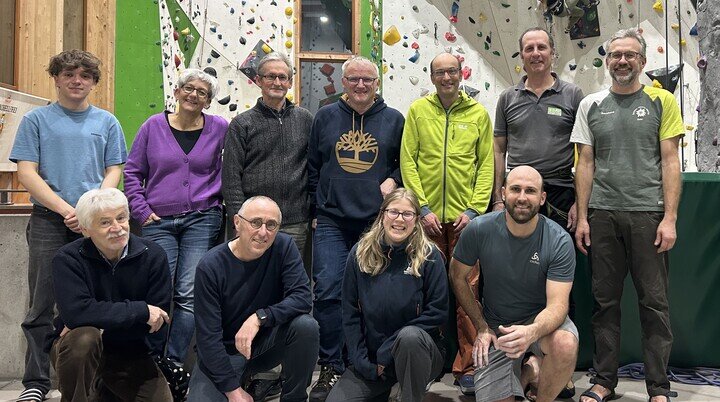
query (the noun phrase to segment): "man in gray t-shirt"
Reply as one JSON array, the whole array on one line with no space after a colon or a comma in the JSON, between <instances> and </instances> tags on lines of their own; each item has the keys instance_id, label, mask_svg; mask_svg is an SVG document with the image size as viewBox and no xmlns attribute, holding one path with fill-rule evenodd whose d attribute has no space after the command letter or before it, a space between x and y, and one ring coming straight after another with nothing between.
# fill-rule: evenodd
<instances>
[{"instance_id":1,"label":"man in gray t-shirt","mask_svg":"<svg viewBox=\"0 0 720 402\"><path fill-rule=\"evenodd\" d=\"M546 199L541 175L531 166L519 166L510 172L502 189L502 197L506 207L505 211L488 214L474 219L463 232L455 248L450 270L451 281L458 301L472 321L478 333L473 350L474 363L477 368L475 375L475 393L478 402L524 396L524 390L529 386L535 389L537 400L553 399L563 388L574 369L578 344L577 329L567 316L569 295L575 271L575 253L571 238L560 225L537 213ZM479 262L483 283L482 300L476 300L465 278L476 262ZM520 367L527 350L533 354L522 366L523 374Z\"/></svg>"}]
</instances>

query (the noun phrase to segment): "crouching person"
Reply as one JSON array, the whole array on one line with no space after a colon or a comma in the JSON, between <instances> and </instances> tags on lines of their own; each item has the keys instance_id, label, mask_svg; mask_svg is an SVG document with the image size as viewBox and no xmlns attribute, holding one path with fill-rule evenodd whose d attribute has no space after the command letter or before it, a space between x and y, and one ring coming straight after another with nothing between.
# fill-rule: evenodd
<instances>
[{"instance_id":1,"label":"crouching person","mask_svg":"<svg viewBox=\"0 0 720 402\"><path fill-rule=\"evenodd\" d=\"M351 251L345 271L342 294L343 324L351 366L344 373L327 398L328 402L387 400L394 384L399 382L401 402L420 402L429 383L441 373L445 353L438 346L443 344L439 327L448 319L448 283L441 253L427 238L419 221L420 205L415 195L409 190L400 188L387 195L373 224Z\"/></svg>"},{"instance_id":2,"label":"crouching person","mask_svg":"<svg viewBox=\"0 0 720 402\"><path fill-rule=\"evenodd\" d=\"M127 200L121 191L114 188L90 190L81 196L76 205L76 215L84 237L66 245L59 250L52 261L54 290L59 314L54 323L56 332L51 336L50 357L58 376L61 401L172 401L172 397L164 377L150 356L145 338L168 322L167 310L170 306L171 285L166 254L160 247L151 242L129 233L129 213Z\"/></svg>"},{"instance_id":3,"label":"crouching person","mask_svg":"<svg viewBox=\"0 0 720 402\"><path fill-rule=\"evenodd\" d=\"M188 402L253 402L252 397L241 387L253 373L266 371L282 363L282 402L307 401L307 391L318 356L318 323L308 314L311 310L311 296L308 278L298 249L289 235L278 233L282 217L278 205L268 197L256 196L245 200L233 220L238 237L210 250L197 266L195 281L195 304L196 338L198 361L191 378Z\"/></svg>"}]
</instances>

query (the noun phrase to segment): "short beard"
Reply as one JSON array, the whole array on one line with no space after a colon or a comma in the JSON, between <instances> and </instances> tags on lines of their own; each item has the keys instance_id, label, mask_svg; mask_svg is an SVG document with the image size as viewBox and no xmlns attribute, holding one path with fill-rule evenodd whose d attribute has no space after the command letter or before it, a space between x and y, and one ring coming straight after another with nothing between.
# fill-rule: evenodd
<instances>
[{"instance_id":1,"label":"short beard","mask_svg":"<svg viewBox=\"0 0 720 402\"><path fill-rule=\"evenodd\" d=\"M507 205L506 207L508 212L513 220L518 224L524 224L530 221L538 214L540 205L535 206L531 205L529 211L526 215L517 213L515 205L512 205Z\"/></svg>"},{"instance_id":2,"label":"short beard","mask_svg":"<svg viewBox=\"0 0 720 402\"><path fill-rule=\"evenodd\" d=\"M611 77L615 83L616 83L621 86L628 86L632 85L638 75L638 73L634 70L630 71L628 75L624 76L617 76L614 71L611 70L610 73Z\"/></svg>"}]
</instances>

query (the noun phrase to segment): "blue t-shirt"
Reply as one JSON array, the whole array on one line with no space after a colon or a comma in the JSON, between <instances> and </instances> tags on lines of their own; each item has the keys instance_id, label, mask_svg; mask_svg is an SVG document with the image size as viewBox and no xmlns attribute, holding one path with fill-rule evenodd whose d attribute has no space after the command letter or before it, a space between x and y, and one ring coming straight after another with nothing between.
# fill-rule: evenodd
<instances>
[{"instance_id":1,"label":"blue t-shirt","mask_svg":"<svg viewBox=\"0 0 720 402\"><path fill-rule=\"evenodd\" d=\"M454 258L463 264L471 266L479 262L483 280L483 314L487 323L494 330L500 325L508 325L523 322L535 316L546 307L546 281L573 282L575 267L575 250L570 237L560 225L539 214L536 230L526 238L514 237L507 228L504 210L480 216L471 221L461 234L454 251Z\"/></svg>"},{"instance_id":2,"label":"blue t-shirt","mask_svg":"<svg viewBox=\"0 0 720 402\"><path fill-rule=\"evenodd\" d=\"M102 109L92 106L81 112L68 110L56 103L37 108L27 113L21 121L9 159L13 162L26 161L38 163L38 173L57 195L74 207L82 194L89 190L99 188L105 176L105 169L110 166L124 164L127 158L127 152L123 132L119 122L112 114ZM41 205L37 200L30 198L33 204Z\"/></svg>"}]
</instances>

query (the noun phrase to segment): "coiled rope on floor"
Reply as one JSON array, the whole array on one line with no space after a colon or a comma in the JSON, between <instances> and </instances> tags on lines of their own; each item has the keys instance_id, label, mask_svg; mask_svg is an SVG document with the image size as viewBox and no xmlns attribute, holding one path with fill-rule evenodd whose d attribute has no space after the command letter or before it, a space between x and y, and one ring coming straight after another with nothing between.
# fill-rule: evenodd
<instances>
[{"instance_id":1,"label":"coiled rope on floor","mask_svg":"<svg viewBox=\"0 0 720 402\"><path fill-rule=\"evenodd\" d=\"M720 369L704 367L684 368L668 367L667 373L670 380L679 383L693 385L708 385L720 387ZM632 363L627 365L623 366L618 369L618 378L631 378L637 380L645 380L644 363ZM594 376L597 372L591 368L588 371Z\"/></svg>"}]
</instances>

